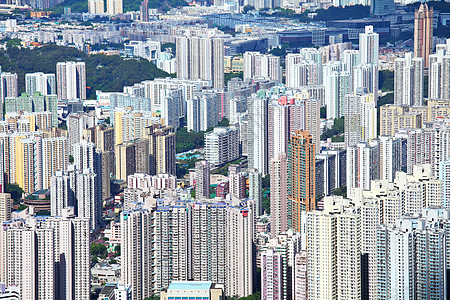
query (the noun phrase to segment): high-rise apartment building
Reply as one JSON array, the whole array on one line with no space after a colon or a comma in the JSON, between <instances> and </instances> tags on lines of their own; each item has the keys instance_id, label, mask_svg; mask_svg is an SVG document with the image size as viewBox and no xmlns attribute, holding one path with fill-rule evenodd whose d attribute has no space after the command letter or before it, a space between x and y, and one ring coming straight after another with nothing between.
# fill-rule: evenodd
<instances>
[{"instance_id":1,"label":"high-rise apartment building","mask_svg":"<svg viewBox=\"0 0 450 300\"><path fill-rule=\"evenodd\" d=\"M88 10L89 14L100 15L105 13L104 2L103 0L89 0L88 3Z\"/></svg>"},{"instance_id":2,"label":"high-rise apartment building","mask_svg":"<svg viewBox=\"0 0 450 300\"><path fill-rule=\"evenodd\" d=\"M255 208L256 216L262 215L263 214L262 207L262 178L261 173L256 169L252 168L248 170L249 190L249 194L248 198L254 202L255 204Z\"/></svg>"},{"instance_id":3,"label":"high-rise apartment building","mask_svg":"<svg viewBox=\"0 0 450 300\"><path fill-rule=\"evenodd\" d=\"M107 0L107 14L111 16L114 16L118 14L122 14L123 12L123 1L121 0Z\"/></svg>"},{"instance_id":4,"label":"high-rise apartment building","mask_svg":"<svg viewBox=\"0 0 450 300\"><path fill-rule=\"evenodd\" d=\"M176 160L175 156L176 152L175 141L175 134L172 126L162 126L159 124L155 124L145 128L145 138L148 139L149 147L149 174L154 175L162 173L176 175Z\"/></svg>"},{"instance_id":5,"label":"high-rise apartment building","mask_svg":"<svg viewBox=\"0 0 450 300\"><path fill-rule=\"evenodd\" d=\"M208 162L209 161L204 160L202 161L196 162L195 167L195 185L196 199L201 200L205 200L210 198L210 166Z\"/></svg>"},{"instance_id":6,"label":"high-rise apartment building","mask_svg":"<svg viewBox=\"0 0 450 300\"><path fill-rule=\"evenodd\" d=\"M208 162L213 165L222 165L226 163L231 162L239 158L240 156L239 129L233 125L229 127L215 127L213 131L209 133L205 134L205 157Z\"/></svg>"},{"instance_id":7,"label":"high-rise apartment building","mask_svg":"<svg viewBox=\"0 0 450 300\"><path fill-rule=\"evenodd\" d=\"M7 193L0 193L0 221L2 222L10 220L11 216L11 212L12 204L11 194Z\"/></svg>"},{"instance_id":8,"label":"high-rise apartment building","mask_svg":"<svg viewBox=\"0 0 450 300\"><path fill-rule=\"evenodd\" d=\"M377 277L377 299L400 299L417 298L421 299L428 298L444 298L446 286L446 269L445 265L446 257L445 231L442 227L442 221L448 222L448 215L447 220L431 219L427 218L426 213L424 218L410 217L403 217L398 219L394 226L381 225L377 231L377 256L378 260ZM430 208L429 212L434 211Z\"/></svg>"},{"instance_id":9,"label":"high-rise apartment building","mask_svg":"<svg viewBox=\"0 0 450 300\"><path fill-rule=\"evenodd\" d=\"M379 36L376 32L375 34L373 26L365 26L365 32L359 35L359 40L360 64L370 64L377 65L379 60Z\"/></svg>"},{"instance_id":10,"label":"high-rise apartment building","mask_svg":"<svg viewBox=\"0 0 450 300\"><path fill-rule=\"evenodd\" d=\"M150 159L149 148L149 143L147 139L140 139L129 142L125 142L116 146L115 151L115 161L116 177L126 181L128 176L137 173L149 173L149 163Z\"/></svg>"},{"instance_id":11,"label":"high-rise apartment building","mask_svg":"<svg viewBox=\"0 0 450 300\"><path fill-rule=\"evenodd\" d=\"M287 157L285 153L278 153L276 157L272 158L269 163L270 184L271 196L270 200L271 214L271 233L273 237L275 237L282 232L286 231L288 228L288 182Z\"/></svg>"},{"instance_id":12,"label":"high-rise apartment building","mask_svg":"<svg viewBox=\"0 0 450 300\"><path fill-rule=\"evenodd\" d=\"M214 92L198 92L200 93L195 93L193 97L187 101L187 110L186 108L187 116L187 130L190 131L191 130L196 132L201 131L206 131L208 128L217 126L220 120L220 110L221 106L219 100L219 94Z\"/></svg>"},{"instance_id":13,"label":"high-rise apartment building","mask_svg":"<svg viewBox=\"0 0 450 300\"><path fill-rule=\"evenodd\" d=\"M280 253L276 253L273 249L264 251L261 255L261 265L264 267L261 269L262 285L262 299L266 300L273 299L282 299L282 291L283 264L282 257Z\"/></svg>"},{"instance_id":14,"label":"high-rise apartment building","mask_svg":"<svg viewBox=\"0 0 450 300\"><path fill-rule=\"evenodd\" d=\"M153 237L150 230L152 223L152 218L154 215L154 208L147 202L145 206L139 209L122 212L120 218L121 222L121 251L122 255L121 276L123 283L132 286L132 294L133 299L143 299L150 296L155 292L152 274L153 264Z\"/></svg>"},{"instance_id":15,"label":"high-rise apartment building","mask_svg":"<svg viewBox=\"0 0 450 300\"><path fill-rule=\"evenodd\" d=\"M428 4L424 3L420 5L419 9L415 11L414 28L414 58L423 58L423 64L424 68L429 68L429 57L433 48L433 8L428 9Z\"/></svg>"},{"instance_id":16,"label":"high-rise apartment building","mask_svg":"<svg viewBox=\"0 0 450 300\"><path fill-rule=\"evenodd\" d=\"M267 147L268 141L268 100L263 91L259 90L257 95L253 94L247 101L249 126L248 131L248 151L249 167L259 170L264 177L268 172L268 151Z\"/></svg>"},{"instance_id":17,"label":"high-rise apartment building","mask_svg":"<svg viewBox=\"0 0 450 300\"><path fill-rule=\"evenodd\" d=\"M291 137L289 144L287 156L288 162L287 168L288 172L288 196L290 200L289 213L289 227L290 227L299 232L301 231L301 212L304 211L308 212L317 208L316 207L315 176L315 146L311 136L308 131L296 130L294 134Z\"/></svg>"},{"instance_id":18,"label":"high-rise apartment building","mask_svg":"<svg viewBox=\"0 0 450 300\"><path fill-rule=\"evenodd\" d=\"M18 75L15 73L1 73L0 78L1 79L0 86L1 102L3 103L7 97L18 97Z\"/></svg>"},{"instance_id":19,"label":"high-rise apartment building","mask_svg":"<svg viewBox=\"0 0 450 300\"><path fill-rule=\"evenodd\" d=\"M413 53L406 53L404 58L397 58L395 61L394 86L394 104L399 105L422 106L423 102L423 57L412 58Z\"/></svg>"},{"instance_id":20,"label":"high-rise apartment building","mask_svg":"<svg viewBox=\"0 0 450 300\"><path fill-rule=\"evenodd\" d=\"M27 73L25 76L26 93L33 96L37 91L42 95L57 95L56 86L56 79L55 74L45 74L41 72L35 73Z\"/></svg>"},{"instance_id":21,"label":"high-rise apartment building","mask_svg":"<svg viewBox=\"0 0 450 300\"><path fill-rule=\"evenodd\" d=\"M244 68L243 75L244 80L252 80L256 78L268 79L277 82L282 82L282 70L280 64L280 57L269 54L262 54L259 52L245 52L244 55Z\"/></svg>"},{"instance_id":22,"label":"high-rise apartment building","mask_svg":"<svg viewBox=\"0 0 450 300\"><path fill-rule=\"evenodd\" d=\"M0 262L1 280L10 286L15 285L19 287L21 296L27 299L62 299L81 300L90 298L90 259L89 220L85 218L75 218L73 209L69 208L64 210L62 216L42 218L38 219L29 214L26 219L12 220L5 223L0 233L0 241L3 254Z\"/></svg>"},{"instance_id":23,"label":"high-rise apartment building","mask_svg":"<svg viewBox=\"0 0 450 300\"><path fill-rule=\"evenodd\" d=\"M355 208L351 207L344 207L342 198L334 197L325 197L325 207L323 211L313 211L308 213L307 222L308 241L307 246L307 287L308 299L361 299L361 236L360 229L361 219Z\"/></svg>"},{"instance_id":24,"label":"high-rise apartment building","mask_svg":"<svg viewBox=\"0 0 450 300\"><path fill-rule=\"evenodd\" d=\"M177 49L176 53L177 65L177 78L182 79L190 79L194 80L201 79L211 81L212 86L217 89L224 89L224 41L220 38L198 37L177 37L176 42Z\"/></svg>"},{"instance_id":25,"label":"high-rise apartment building","mask_svg":"<svg viewBox=\"0 0 450 300\"><path fill-rule=\"evenodd\" d=\"M379 179L379 143L375 141L369 143L359 143L353 146L347 147L347 190L349 195L352 189L358 187L366 190L370 189L371 180L375 179Z\"/></svg>"},{"instance_id":26,"label":"high-rise apartment building","mask_svg":"<svg viewBox=\"0 0 450 300\"><path fill-rule=\"evenodd\" d=\"M450 99L450 87L446 83L450 81L450 47L447 45L450 45L450 39L447 39L446 44L440 44L436 45L436 53L429 56L429 89L428 95L429 99Z\"/></svg>"},{"instance_id":27,"label":"high-rise apartment building","mask_svg":"<svg viewBox=\"0 0 450 300\"><path fill-rule=\"evenodd\" d=\"M376 102L373 94L357 94L353 95L345 95L345 111L344 118L345 128L344 135L346 146L353 146L360 142L369 142L377 137L377 113Z\"/></svg>"},{"instance_id":28,"label":"high-rise apartment building","mask_svg":"<svg viewBox=\"0 0 450 300\"><path fill-rule=\"evenodd\" d=\"M58 99L63 100L86 100L86 67L84 62L75 62L71 61L69 62L61 62L57 63L56 69L57 89L57 95ZM112 1L122 1L120 0L109 0Z\"/></svg>"},{"instance_id":29,"label":"high-rise apartment building","mask_svg":"<svg viewBox=\"0 0 450 300\"><path fill-rule=\"evenodd\" d=\"M18 113L22 111L28 113L35 115L37 119L42 118L47 118L48 116L42 113L46 112L50 112L51 116L51 127L58 127L57 100L56 95L51 95L43 96L38 93L31 95L24 93L19 97L14 97L6 98L4 103L5 105L5 111L7 114L12 113ZM46 129L48 128L41 125L45 122L36 122L35 126L36 125L40 127L40 129Z\"/></svg>"},{"instance_id":30,"label":"high-rise apartment building","mask_svg":"<svg viewBox=\"0 0 450 300\"><path fill-rule=\"evenodd\" d=\"M149 13L148 0L144 0L141 4L140 9L140 21L143 22L148 22L149 20Z\"/></svg>"},{"instance_id":31,"label":"high-rise apartment building","mask_svg":"<svg viewBox=\"0 0 450 300\"><path fill-rule=\"evenodd\" d=\"M352 74L347 71L339 71L341 65L336 66L336 64L328 64L324 66L324 77L323 77L325 89L325 104L327 108L327 119L333 119L342 117L344 115L345 107L345 96L352 93Z\"/></svg>"}]
</instances>

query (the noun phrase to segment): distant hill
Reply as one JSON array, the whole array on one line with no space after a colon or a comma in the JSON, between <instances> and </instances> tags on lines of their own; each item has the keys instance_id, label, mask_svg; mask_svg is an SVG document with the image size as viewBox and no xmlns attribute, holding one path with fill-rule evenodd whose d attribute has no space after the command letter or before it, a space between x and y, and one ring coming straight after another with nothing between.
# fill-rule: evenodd
<instances>
[{"instance_id":1,"label":"distant hill","mask_svg":"<svg viewBox=\"0 0 450 300\"><path fill-rule=\"evenodd\" d=\"M0 51L0 64L2 67L2 71L17 73L19 82L19 92L25 91L25 74L35 72L56 73L56 63L64 61L84 61L86 64L86 74L87 86L90 87L88 94L93 93L97 90L116 92L123 91L123 87L146 80L151 80L158 77L168 77L172 76L156 67L153 63L143 59L125 59L118 56L92 55L89 56L84 53L73 48L50 45L45 46L31 50L14 47L10 48L6 51Z\"/></svg>"},{"instance_id":2,"label":"distant hill","mask_svg":"<svg viewBox=\"0 0 450 300\"><path fill-rule=\"evenodd\" d=\"M53 7L48 9L56 14L62 14L65 7L71 7L71 11L75 13L88 12L88 0L67 0ZM184 0L149 0L149 8L165 10L177 7L186 6L189 4ZM124 0L123 3L124 12L131 11L138 11L143 0ZM105 11L106 9L106 0L105 1Z\"/></svg>"}]
</instances>

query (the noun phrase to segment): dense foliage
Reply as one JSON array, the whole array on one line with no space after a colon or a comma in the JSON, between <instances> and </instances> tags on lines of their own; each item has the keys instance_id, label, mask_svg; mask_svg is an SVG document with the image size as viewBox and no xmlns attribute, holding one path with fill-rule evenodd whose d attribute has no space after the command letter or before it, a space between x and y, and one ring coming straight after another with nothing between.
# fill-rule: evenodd
<instances>
[{"instance_id":1,"label":"dense foliage","mask_svg":"<svg viewBox=\"0 0 450 300\"><path fill-rule=\"evenodd\" d=\"M199 148L204 146L204 132L196 132L190 131L189 133L185 127L183 127L178 130L176 134L176 152L179 153L185 152L194 149Z\"/></svg>"},{"instance_id":2,"label":"dense foliage","mask_svg":"<svg viewBox=\"0 0 450 300\"><path fill-rule=\"evenodd\" d=\"M90 249L91 254L92 256L106 258L107 254L107 248L105 245L101 244L91 244Z\"/></svg>"},{"instance_id":3,"label":"dense foliage","mask_svg":"<svg viewBox=\"0 0 450 300\"><path fill-rule=\"evenodd\" d=\"M15 184L6 184L5 187L5 193L7 193L11 194L11 198L16 201L19 200L24 192L22 188L19 185Z\"/></svg>"},{"instance_id":4,"label":"dense foliage","mask_svg":"<svg viewBox=\"0 0 450 300\"><path fill-rule=\"evenodd\" d=\"M379 72L379 89L380 89L385 92L386 91L393 91L394 89L394 71L384 70Z\"/></svg>"},{"instance_id":5,"label":"dense foliage","mask_svg":"<svg viewBox=\"0 0 450 300\"><path fill-rule=\"evenodd\" d=\"M88 89L88 97L90 91L100 90L114 92L118 92L123 90L123 86L130 85L145 80L149 80L159 77L166 77L171 75L159 69L149 61L142 59L125 59L118 56L92 55L90 56L74 48L51 45L46 45L32 50L13 47L0 51L0 64L2 67L2 71L17 73L19 82L19 93L25 91L25 74L35 72L56 73L56 63L66 61L82 61L86 62L86 77Z\"/></svg>"},{"instance_id":6,"label":"dense foliage","mask_svg":"<svg viewBox=\"0 0 450 300\"><path fill-rule=\"evenodd\" d=\"M380 107L386 104L393 104L394 102L394 93L389 93L379 98L377 102L377 107Z\"/></svg>"},{"instance_id":7,"label":"dense foliage","mask_svg":"<svg viewBox=\"0 0 450 300\"><path fill-rule=\"evenodd\" d=\"M340 20L359 19L369 17L370 13L370 7L361 5L353 5L355 6L337 7L332 6L327 9L319 9L314 12L318 14L314 17L314 21L325 21Z\"/></svg>"}]
</instances>

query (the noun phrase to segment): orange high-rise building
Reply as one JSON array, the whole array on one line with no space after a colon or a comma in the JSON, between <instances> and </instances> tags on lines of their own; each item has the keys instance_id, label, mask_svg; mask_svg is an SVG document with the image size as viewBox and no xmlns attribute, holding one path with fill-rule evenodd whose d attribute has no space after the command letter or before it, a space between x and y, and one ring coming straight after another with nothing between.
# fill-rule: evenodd
<instances>
[{"instance_id":1,"label":"orange high-rise building","mask_svg":"<svg viewBox=\"0 0 450 300\"><path fill-rule=\"evenodd\" d=\"M433 8L429 9L427 3L420 5L419 9L415 11L414 34L414 57L417 58L422 57L424 60L424 68L429 68L429 55L431 54L433 43Z\"/></svg>"},{"instance_id":2,"label":"orange high-rise building","mask_svg":"<svg viewBox=\"0 0 450 300\"><path fill-rule=\"evenodd\" d=\"M289 212L288 221L290 227L297 231L300 231L301 223L301 215L302 211L310 211L316 209L315 180L315 146L312 135L308 131L296 130L294 134L291 137L288 148L288 196L290 200L288 207Z\"/></svg>"}]
</instances>

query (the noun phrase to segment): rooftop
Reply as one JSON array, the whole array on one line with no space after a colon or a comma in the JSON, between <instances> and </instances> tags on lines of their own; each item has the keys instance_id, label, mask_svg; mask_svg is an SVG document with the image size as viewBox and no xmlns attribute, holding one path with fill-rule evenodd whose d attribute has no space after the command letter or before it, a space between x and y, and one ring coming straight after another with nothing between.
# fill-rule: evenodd
<instances>
[{"instance_id":1,"label":"rooftop","mask_svg":"<svg viewBox=\"0 0 450 300\"><path fill-rule=\"evenodd\" d=\"M173 290L208 290L210 289L212 285L212 281L175 281L171 283L170 284L168 290L168 291Z\"/></svg>"}]
</instances>

